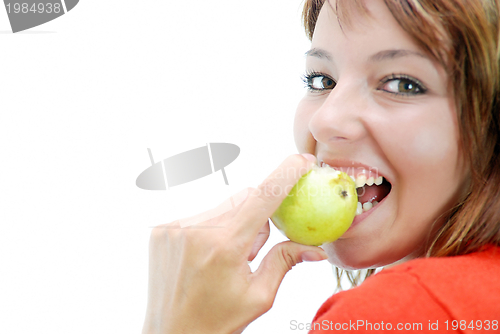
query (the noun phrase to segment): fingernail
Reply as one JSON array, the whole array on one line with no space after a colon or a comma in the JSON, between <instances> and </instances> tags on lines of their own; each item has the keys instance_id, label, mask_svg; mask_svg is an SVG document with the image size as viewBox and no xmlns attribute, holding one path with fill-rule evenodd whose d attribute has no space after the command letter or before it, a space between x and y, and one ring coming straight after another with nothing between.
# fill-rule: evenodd
<instances>
[{"instance_id":1,"label":"fingernail","mask_svg":"<svg viewBox=\"0 0 500 334\"><path fill-rule=\"evenodd\" d=\"M305 252L301 254L302 261L320 261L326 259L325 255L321 254L317 252L311 251L305 251Z\"/></svg>"},{"instance_id":2,"label":"fingernail","mask_svg":"<svg viewBox=\"0 0 500 334\"><path fill-rule=\"evenodd\" d=\"M301 155L307 159L312 162L316 162L316 157L313 155L308 153L305 153Z\"/></svg>"}]
</instances>

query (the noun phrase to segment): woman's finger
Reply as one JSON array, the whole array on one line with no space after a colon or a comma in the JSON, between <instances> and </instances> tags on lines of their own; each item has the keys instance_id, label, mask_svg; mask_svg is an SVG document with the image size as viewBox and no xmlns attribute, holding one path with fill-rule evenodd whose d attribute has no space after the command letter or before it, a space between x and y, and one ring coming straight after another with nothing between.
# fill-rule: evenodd
<instances>
[{"instance_id":1,"label":"woman's finger","mask_svg":"<svg viewBox=\"0 0 500 334\"><path fill-rule=\"evenodd\" d=\"M297 155L288 156L281 165L260 185L249 194L247 199L238 213L235 222L237 224L237 235L241 235L247 240L254 240L259 231L272 215L300 178L311 169L315 161L315 157L311 154Z\"/></svg>"},{"instance_id":2,"label":"woman's finger","mask_svg":"<svg viewBox=\"0 0 500 334\"><path fill-rule=\"evenodd\" d=\"M260 250L266 242L270 234L270 228L269 223L267 223L263 225L263 226L260 230L253 244L252 249L248 258L248 261L253 261L259 252Z\"/></svg>"},{"instance_id":3,"label":"woman's finger","mask_svg":"<svg viewBox=\"0 0 500 334\"><path fill-rule=\"evenodd\" d=\"M255 293L260 293L269 298L274 300L278 289L286 273L294 266L298 263L305 261L320 261L328 258L323 249L313 246L306 246L290 241L286 241L274 246L271 250L265 257L255 273L253 289L255 289ZM268 304L272 305L272 302Z\"/></svg>"}]
</instances>

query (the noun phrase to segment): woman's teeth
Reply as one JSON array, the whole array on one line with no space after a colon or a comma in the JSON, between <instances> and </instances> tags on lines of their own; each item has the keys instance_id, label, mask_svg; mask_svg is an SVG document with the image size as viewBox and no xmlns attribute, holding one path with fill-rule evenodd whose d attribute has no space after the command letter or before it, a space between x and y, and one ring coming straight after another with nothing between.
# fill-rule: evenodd
<instances>
[{"instance_id":1,"label":"woman's teeth","mask_svg":"<svg viewBox=\"0 0 500 334\"><path fill-rule=\"evenodd\" d=\"M372 176L368 177L364 174L359 174L355 180L353 176L350 177L355 181L357 189L366 185L371 186L374 184L378 186L379 185L381 185L383 181L383 177L381 176L377 176L379 177L375 178Z\"/></svg>"},{"instance_id":2,"label":"woman's teeth","mask_svg":"<svg viewBox=\"0 0 500 334\"><path fill-rule=\"evenodd\" d=\"M365 186L373 186L374 184L377 186L381 185L383 182L383 177L379 176L375 178L371 176L367 178L366 175L357 175L359 176L355 179L356 187L357 188L361 188ZM357 209L356 211L356 215L359 215L371 209L377 205L378 204L377 200L372 202L368 201L363 203L359 202L358 203ZM353 178L352 175L351 178Z\"/></svg>"},{"instance_id":3,"label":"woman's teeth","mask_svg":"<svg viewBox=\"0 0 500 334\"><path fill-rule=\"evenodd\" d=\"M355 182L357 188L361 188L365 186L374 186L372 185L380 186L383 182L383 177L381 176L376 177L372 176L370 172L363 172L365 173L360 173L356 176L350 175L351 179ZM378 201L368 201L364 203L358 202L357 205L356 215L359 215L371 209L377 205ZM327 166L331 167L327 163L322 162L321 167Z\"/></svg>"},{"instance_id":4,"label":"woman's teeth","mask_svg":"<svg viewBox=\"0 0 500 334\"><path fill-rule=\"evenodd\" d=\"M363 203L359 202L357 204L356 216L361 214L371 209L379 203L376 201L372 201L374 202L366 202L362 204Z\"/></svg>"}]
</instances>

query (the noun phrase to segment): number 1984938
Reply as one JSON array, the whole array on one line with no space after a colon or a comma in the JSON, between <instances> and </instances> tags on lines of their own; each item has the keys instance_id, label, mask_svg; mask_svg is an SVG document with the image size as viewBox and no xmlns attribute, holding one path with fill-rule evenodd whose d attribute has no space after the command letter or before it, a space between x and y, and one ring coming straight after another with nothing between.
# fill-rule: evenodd
<instances>
[{"instance_id":1,"label":"number 1984938","mask_svg":"<svg viewBox=\"0 0 500 334\"><path fill-rule=\"evenodd\" d=\"M491 320L493 321L488 320L480 321L482 320L473 321L473 320L469 322L464 320L459 320L461 321L456 320L450 321L444 321L447 330L451 329L454 330L464 330L468 329L473 330L489 330L498 331L499 325L497 320Z\"/></svg>"},{"instance_id":2,"label":"number 1984938","mask_svg":"<svg viewBox=\"0 0 500 334\"><path fill-rule=\"evenodd\" d=\"M30 4L26 3L10 3L6 4L7 13L21 13L25 14L32 13L34 14L39 13L39 14L46 13L48 14L53 13L60 13L62 10L60 3L33 3L30 7Z\"/></svg>"}]
</instances>

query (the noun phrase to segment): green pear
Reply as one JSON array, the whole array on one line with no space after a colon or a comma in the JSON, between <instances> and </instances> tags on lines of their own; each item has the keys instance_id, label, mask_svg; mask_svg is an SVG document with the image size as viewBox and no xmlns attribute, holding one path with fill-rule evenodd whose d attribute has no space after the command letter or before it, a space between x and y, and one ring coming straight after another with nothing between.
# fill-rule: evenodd
<instances>
[{"instance_id":1,"label":"green pear","mask_svg":"<svg viewBox=\"0 0 500 334\"><path fill-rule=\"evenodd\" d=\"M328 166L320 167L315 165L308 173L301 177L281 204L271 217L272 221L279 230L292 241L306 245L318 246L335 241L351 226L356 213L358 199L355 184L351 177L345 173L334 169Z\"/></svg>"}]
</instances>

